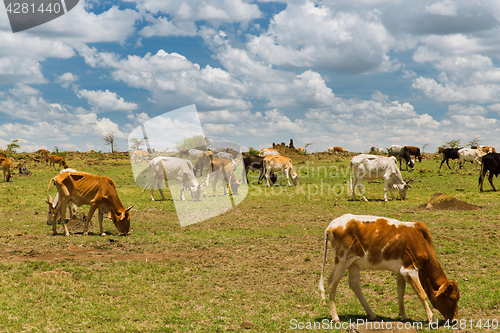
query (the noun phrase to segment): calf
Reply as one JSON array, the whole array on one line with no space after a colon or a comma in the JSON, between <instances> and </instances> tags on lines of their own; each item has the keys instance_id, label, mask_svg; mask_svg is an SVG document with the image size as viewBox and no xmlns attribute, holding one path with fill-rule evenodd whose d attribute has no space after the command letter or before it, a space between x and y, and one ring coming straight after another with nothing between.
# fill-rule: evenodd
<instances>
[{"instance_id":1,"label":"calf","mask_svg":"<svg viewBox=\"0 0 500 333\"><path fill-rule=\"evenodd\" d=\"M396 159L394 156L388 157L376 155L362 154L352 158L351 161L351 175L350 175L352 195L353 200L356 200L355 189L360 187L361 194L364 201L368 201L364 194L364 188L362 184L363 179L366 178L369 182L376 179L384 179L384 201L388 201L387 196L387 188L390 191L392 199L395 199L392 189L393 187L397 189L402 200L406 199L406 190L412 187L404 181L396 163Z\"/></svg>"},{"instance_id":2,"label":"calf","mask_svg":"<svg viewBox=\"0 0 500 333\"><path fill-rule=\"evenodd\" d=\"M37 152L40 154L40 158L43 159L45 159L46 163L48 162L49 158L49 153L48 151L44 149L41 149Z\"/></svg>"},{"instance_id":3,"label":"calf","mask_svg":"<svg viewBox=\"0 0 500 333\"><path fill-rule=\"evenodd\" d=\"M67 165L65 160L64 157L56 155L50 155L49 158L49 169L51 165L52 166L53 166L55 171L55 164L59 164L61 168L68 168L68 165Z\"/></svg>"},{"instance_id":4,"label":"calf","mask_svg":"<svg viewBox=\"0 0 500 333\"><path fill-rule=\"evenodd\" d=\"M201 196L202 186L197 180L193 171L193 167L191 161L172 157L164 157L160 156L151 160L149 164L148 180L144 188L140 193L144 192L148 185L151 184L151 200L154 201L153 193L155 185L156 185L161 195L163 200L166 200L162 190L163 180L167 181L172 180L177 180L180 185L180 199L181 201L185 200L184 193L184 188L187 188L191 196L195 201L199 201Z\"/></svg>"},{"instance_id":5,"label":"calf","mask_svg":"<svg viewBox=\"0 0 500 333\"><path fill-rule=\"evenodd\" d=\"M295 171L292 165L290 158L282 156L270 155L265 157L263 161L263 165L265 170L266 183L269 188L271 186L269 182L270 177L272 172L276 173L281 171L280 184L281 186L284 173L288 182L288 186L291 186L290 179L291 178L294 184L297 186L299 181L299 175Z\"/></svg>"},{"instance_id":6,"label":"calf","mask_svg":"<svg viewBox=\"0 0 500 333\"><path fill-rule=\"evenodd\" d=\"M459 158L458 153L459 150L463 148L441 148L440 147L439 152L443 154L443 159L440 165L439 170L440 170L444 162L446 161L447 166L448 166L450 170L451 168L449 165L449 159L457 159Z\"/></svg>"},{"instance_id":7,"label":"calf","mask_svg":"<svg viewBox=\"0 0 500 333\"><path fill-rule=\"evenodd\" d=\"M114 224L119 232L128 235L130 232L130 216L129 212L132 207L125 209L120 200L116 191L116 186L113 180L105 176L100 176L83 172L66 172L58 175L50 180L47 190L47 202L52 212L52 221L53 235L57 234L56 227L56 220L60 215L66 237L70 235L66 223L66 206L71 202L79 207L83 205L90 205L90 207L84 227L84 235L88 235L88 226L96 209L98 209L99 229L101 237L106 235L103 231L102 223L104 214L109 213ZM58 209L53 209L54 206L50 199L49 193L49 189L52 183L56 186L59 197Z\"/></svg>"},{"instance_id":8,"label":"calf","mask_svg":"<svg viewBox=\"0 0 500 333\"><path fill-rule=\"evenodd\" d=\"M392 156L396 157L397 161L399 161L399 166L400 170L402 170L401 165L401 161L404 159L406 162L406 171L408 171L408 167L409 165L412 170L414 166L413 160L412 162L410 154L408 147L404 146L392 145L387 149L388 151L388 157Z\"/></svg>"},{"instance_id":9,"label":"calf","mask_svg":"<svg viewBox=\"0 0 500 333\"><path fill-rule=\"evenodd\" d=\"M4 157L0 157L0 169L3 170L3 178L4 182L8 182L11 178L13 182L13 180L11 171L12 167L12 162L10 158Z\"/></svg>"},{"instance_id":10,"label":"calf","mask_svg":"<svg viewBox=\"0 0 500 333\"><path fill-rule=\"evenodd\" d=\"M427 302L428 297L433 306L449 321L458 320L458 303L460 296L457 282L448 280L435 254L431 235L427 227L422 222L402 222L394 219L372 216L346 214L332 221L325 231L325 242L323 263L319 285L322 302L325 305L325 295L323 278L327 252L329 243L332 249L335 264L328 280L330 307L330 314L333 321L339 322L335 301L336 289L346 269L349 273L349 285L359 300L371 320L378 319L361 292L360 267L369 270L388 270L396 273L399 307L399 313L402 321L408 320L404 305L405 285L409 283L424 307L428 321L433 322L433 314Z\"/></svg>"},{"instance_id":11,"label":"calf","mask_svg":"<svg viewBox=\"0 0 500 333\"><path fill-rule=\"evenodd\" d=\"M482 162L482 167L481 172L479 178L480 191L483 192L483 184L486 173L489 171L489 175L488 179L494 191L497 191L493 184L492 180L494 175L498 177L500 173L500 153L489 153L483 157Z\"/></svg>"},{"instance_id":12,"label":"calf","mask_svg":"<svg viewBox=\"0 0 500 333\"><path fill-rule=\"evenodd\" d=\"M230 187L233 195L238 194L238 189L241 183L235 176L230 161L225 159L215 158L210 161L211 172L207 175L206 186L208 187L211 177L213 177L213 195L216 196L216 185L219 179L222 179L224 190L224 195L229 194L229 191L226 191L226 187ZM206 187L205 191L206 194Z\"/></svg>"}]
</instances>

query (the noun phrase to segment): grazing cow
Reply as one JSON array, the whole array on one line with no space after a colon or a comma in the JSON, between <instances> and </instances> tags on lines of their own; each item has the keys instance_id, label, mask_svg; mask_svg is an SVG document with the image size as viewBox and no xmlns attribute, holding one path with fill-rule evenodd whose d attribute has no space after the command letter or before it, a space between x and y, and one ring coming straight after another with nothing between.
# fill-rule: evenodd
<instances>
[{"instance_id":1,"label":"grazing cow","mask_svg":"<svg viewBox=\"0 0 500 333\"><path fill-rule=\"evenodd\" d=\"M297 186L299 181L299 175L295 171L292 165L291 159L283 156L270 155L265 157L263 161L263 165L265 170L266 183L269 188L271 186L269 180L272 172L273 173L281 172L280 181L280 185L282 185L283 174L285 174L288 182L288 186L291 186L290 179L291 178L295 186Z\"/></svg>"},{"instance_id":2,"label":"grazing cow","mask_svg":"<svg viewBox=\"0 0 500 333\"><path fill-rule=\"evenodd\" d=\"M301 146L300 145L297 149L298 152L305 152L304 148Z\"/></svg>"},{"instance_id":3,"label":"grazing cow","mask_svg":"<svg viewBox=\"0 0 500 333\"><path fill-rule=\"evenodd\" d=\"M225 159L215 158L210 161L211 172L207 176L206 184L205 193L210 181L210 178L213 177L213 196L216 196L216 185L219 179L222 179L224 190L224 195L229 194L229 191L226 191L226 186L229 187L230 185L233 196L238 194L238 189L241 183L234 174L230 161Z\"/></svg>"},{"instance_id":4,"label":"grazing cow","mask_svg":"<svg viewBox=\"0 0 500 333\"><path fill-rule=\"evenodd\" d=\"M478 146L480 147L476 147L481 150L485 153L496 153L495 147L491 146Z\"/></svg>"},{"instance_id":5,"label":"grazing cow","mask_svg":"<svg viewBox=\"0 0 500 333\"><path fill-rule=\"evenodd\" d=\"M360 278L360 267L369 270L388 270L396 273L399 307L399 313L402 321L408 320L404 305L405 283L409 283L424 307L428 321L433 322L433 314L427 302L428 297L433 306L450 322L458 319L458 303L460 296L457 282L448 280L435 254L431 235L427 227L422 222L403 222L393 219L375 216L346 214L333 220L325 231L325 241L323 265L319 284L319 288L323 304L325 304L325 295L323 279L327 252L329 242L332 249L335 264L328 280L330 307L330 314L333 321L339 322L335 301L337 287L346 269L349 273L349 285L359 300L371 320L376 320L377 317L362 294Z\"/></svg>"},{"instance_id":6,"label":"grazing cow","mask_svg":"<svg viewBox=\"0 0 500 333\"><path fill-rule=\"evenodd\" d=\"M261 180L264 178L265 172L263 164L263 157L259 156L251 155L250 155L243 157L244 169L242 172L242 177L247 180L247 184L249 184L248 176L248 172L249 168L250 170L259 172L258 184L260 184ZM271 175L271 180L273 184L275 183L277 179L277 175L273 172Z\"/></svg>"},{"instance_id":7,"label":"grazing cow","mask_svg":"<svg viewBox=\"0 0 500 333\"><path fill-rule=\"evenodd\" d=\"M392 156L396 157L397 161L399 162L399 166L400 170L402 170L401 165L401 161L404 159L406 162L406 171L408 171L408 167L409 165L412 170L414 166L413 160L412 162L410 154L408 147L404 146L392 145L387 149L388 151L388 157Z\"/></svg>"},{"instance_id":8,"label":"grazing cow","mask_svg":"<svg viewBox=\"0 0 500 333\"><path fill-rule=\"evenodd\" d=\"M465 166L465 162L468 161L472 163L475 163L475 169L474 167L475 172L477 170L477 166L481 164L482 157L488 154L479 149L469 149L463 148L459 150L458 151L459 161L457 165L457 168L459 165L461 169L463 165L464 170L466 169Z\"/></svg>"},{"instance_id":9,"label":"grazing cow","mask_svg":"<svg viewBox=\"0 0 500 333\"><path fill-rule=\"evenodd\" d=\"M402 200L406 199L406 190L412 187L404 181L396 163L396 159L394 156L388 157L376 155L362 154L351 158L351 182L352 196L353 200L356 200L355 190L359 186L362 197L364 201L368 201L364 194L364 188L362 184L364 177L369 182L376 179L384 179L384 201L388 201L387 196L387 188L390 191L392 199L395 200L392 189L393 187L397 189Z\"/></svg>"},{"instance_id":10,"label":"grazing cow","mask_svg":"<svg viewBox=\"0 0 500 333\"><path fill-rule=\"evenodd\" d=\"M207 174L209 172L210 162L213 158L213 153L209 150L199 154L195 163L193 171L195 176L197 175L198 170L200 170L200 176L203 175L203 170L206 165L207 170Z\"/></svg>"},{"instance_id":11,"label":"grazing cow","mask_svg":"<svg viewBox=\"0 0 500 333\"><path fill-rule=\"evenodd\" d=\"M422 158L422 156L419 147L411 146L407 146L409 151L410 156L415 156L415 159L419 158L418 159L418 161L421 162Z\"/></svg>"},{"instance_id":12,"label":"grazing cow","mask_svg":"<svg viewBox=\"0 0 500 333\"><path fill-rule=\"evenodd\" d=\"M55 171L55 165L58 164L63 168L68 168L68 165L67 165L65 160L64 157L56 155L50 155L49 158L49 169L51 165L52 166L53 166Z\"/></svg>"},{"instance_id":13,"label":"grazing cow","mask_svg":"<svg viewBox=\"0 0 500 333\"><path fill-rule=\"evenodd\" d=\"M11 175L12 162L10 158L4 157L0 157L0 169L3 170L3 178L4 182L8 182L11 178L13 182L13 180L12 173Z\"/></svg>"},{"instance_id":14,"label":"grazing cow","mask_svg":"<svg viewBox=\"0 0 500 333\"><path fill-rule=\"evenodd\" d=\"M488 179L494 191L497 191L493 184L492 180L494 175L498 177L500 173L500 154L496 153L489 153L483 157L482 162L482 167L479 179L480 191L483 192L483 182L486 174L489 170L489 175Z\"/></svg>"},{"instance_id":15,"label":"grazing cow","mask_svg":"<svg viewBox=\"0 0 500 333\"><path fill-rule=\"evenodd\" d=\"M448 166L450 170L451 168L449 165L449 159L459 159L458 152L458 151L463 148L443 148L442 151L440 147L439 152L441 152L443 155L443 159L440 165L439 170L440 170L444 162L446 161L447 166Z\"/></svg>"},{"instance_id":16,"label":"grazing cow","mask_svg":"<svg viewBox=\"0 0 500 333\"><path fill-rule=\"evenodd\" d=\"M193 170L192 162L188 160L171 157L164 157L160 156L153 159L149 162L149 166L148 181L141 193L147 188L148 184L151 184L151 200L154 201L153 193L155 184L161 195L163 200L166 200L162 190L162 184L164 179L166 181L171 180L177 180L180 185L180 199L181 201L185 200L184 193L184 188L187 188L191 196L195 201L199 201L200 199L202 189L202 185L198 183Z\"/></svg>"},{"instance_id":17,"label":"grazing cow","mask_svg":"<svg viewBox=\"0 0 500 333\"><path fill-rule=\"evenodd\" d=\"M268 156L269 155L280 155L279 151L277 149L269 148L265 148L260 151L259 156L264 157Z\"/></svg>"},{"instance_id":18,"label":"grazing cow","mask_svg":"<svg viewBox=\"0 0 500 333\"><path fill-rule=\"evenodd\" d=\"M57 234L56 227L56 220L60 215L66 236L70 235L65 222L67 205L71 202L78 207L85 205L90 205L87 220L84 226L84 235L88 235L88 226L96 209L98 209L99 229L100 236L105 236L102 225L103 215L109 213L118 231L127 235L130 233L130 210L133 206L125 209L120 200L116 191L116 186L113 180L105 176L100 176L83 172L65 172L58 175L50 180L47 190L47 202L52 212L52 223L53 235ZM50 201L49 190L52 183L56 186L59 197L58 212L54 208L53 202Z\"/></svg>"}]
</instances>

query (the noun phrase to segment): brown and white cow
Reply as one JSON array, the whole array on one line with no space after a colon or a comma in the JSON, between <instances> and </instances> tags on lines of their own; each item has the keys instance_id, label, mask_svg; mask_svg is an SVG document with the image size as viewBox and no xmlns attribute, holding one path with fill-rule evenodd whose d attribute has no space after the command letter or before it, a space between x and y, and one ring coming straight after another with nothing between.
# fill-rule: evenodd
<instances>
[{"instance_id":1,"label":"brown and white cow","mask_svg":"<svg viewBox=\"0 0 500 333\"><path fill-rule=\"evenodd\" d=\"M278 150L273 148L264 148L259 152L259 156L264 157L268 156L269 155L280 155L280 154Z\"/></svg>"},{"instance_id":2,"label":"brown and white cow","mask_svg":"<svg viewBox=\"0 0 500 333\"><path fill-rule=\"evenodd\" d=\"M66 208L69 202L71 202L79 207L83 205L90 205L87 220L84 227L84 234L88 236L88 225L96 209L98 209L99 229L100 235L105 236L102 225L103 215L109 212L112 220L118 231L126 235L130 233L130 216L129 212L132 207L125 209L120 200L117 193L114 181L108 177L82 172L69 173L65 172L58 175L50 180L47 190L47 195L49 207L53 211L52 223L53 235L57 234L56 227L56 219L60 215L66 236L70 235L65 222L66 212ZM54 204L50 201L49 190L52 183L55 185L59 196L58 212L52 208Z\"/></svg>"},{"instance_id":3,"label":"brown and white cow","mask_svg":"<svg viewBox=\"0 0 500 333\"><path fill-rule=\"evenodd\" d=\"M234 174L232 166L231 161L224 159L218 158L214 158L210 163L211 168L211 172L207 175L206 186L208 187L211 177L213 177L213 195L216 196L216 185L219 179L221 179L223 183L224 191L224 195L229 194L229 191L226 191L226 187L230 187L233 195L238 194L238 189L241 183ZM206 187L205 191L206 194Z\"/></svg>"},{"instance_id":4,"label":"brown and white cow","mask_svg":"<svg viewBox=\"0 0 500 333\"><path fill-rule=\"evenodd\" d=\"M0 169L3 170L3 178L4 182L8 182L11 178L13 182L13 180L11 172L12 164L12 162L10 158L4 157L0 157Z\"/></svg>"},{"instance_id":5,"label":"brown and white cow","mask_svg":"<svg viewBox=\"0 0 500 333\"><path fill-rule=\"evenodd\" d=\"M280 185L282 185L283 174L285 174L288 182L288 186L291 186L290 179L291 178L294 184L297 186L299 181L299 175L295 171L292 165L291 159L284 156L269 155L264 158L263 163L265 171L266 183L269 188L271 186L269 180L272 172L273 173L281 172L280 181Z\"/></svg>"},{"instance_id":6,"label":"brown and white cow","mask_svg":"<svg viewBox=\"0 0 500 333\"><path fill-rule=\"evenodd\" d=\"M151 159L151 154L148 152L147 151L135 150L130 155L130 159L135 163L137 163L141 161L147 161Z\"/></svg>"},{"instance_id":7,"label":"brown and white cow","mask_svg":"<svg viewBox=\"0 0 500 333\"><path fill-rule=\"evenodd\" d=\"M56 155L50 155L49 158L49 169L51 165L52 166L53 166L55 171L55 165L58 164L63 168L68 168L68 165L67 165L64 157Z\"/></svg>"},{"instance_id":8,"label":"brown and white cow","mask_svg":"<svg viewBox=\"0 0 500 333\"><path fill-rule=\"evenodd\" d=\"M495 147L491 146L478 146L480 147L476 147L481 150L485 153L496 153Z\"/></svg>"},{"instance_id":9,"label":"brown and white cow","mask_svg":"<svg viewBox=\"0 0 500 333\"><path fill-rule=\"evenodd\" d=\"M339 322L335 300L336 289L346 269L349 273L349 285L359 300L371 320L376 320L376 316L362 294L360 279L360 268L371 270L388 270L396 273L399 305L399 312L402 321L408 319L404 306L404 298L406 282L410 284L424 307L428 321L433 321L433 314L427 303L427 297L433 306L448 320L458 319L458 303L460 296L457 282L448 280L435 254L431 234L425 225L420 222L402 222L394 219L372 216L346 214L333 220L325 231L325 244L323 265L319 284L319 288L323 304L325 303L325 295L323 278L328 246L329 243L333 251L334 267L328 279L330 306L330 314L333 321Z\"/></svg>"}]
</instances>

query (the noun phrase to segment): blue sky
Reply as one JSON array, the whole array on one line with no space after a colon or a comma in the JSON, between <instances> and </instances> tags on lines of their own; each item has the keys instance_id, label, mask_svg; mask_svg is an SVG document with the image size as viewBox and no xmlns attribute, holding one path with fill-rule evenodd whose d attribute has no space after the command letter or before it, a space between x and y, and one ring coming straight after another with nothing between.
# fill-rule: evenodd
<instances>
[{"instance_id":1,"label":"blue sky","mask_svg":"<svg viewBox=\"0 0 500 333\"><path fill-rule=\"evenodd\" d=\"M127 150L127 136L140 124L169 111L195 104L206 136L214 141L232 141L246 150L250 146L259 149L293 138L296 146L312 143L308 151L324 151L330 146L342 146L352 151L368 151L372 146L385 148L393 144L422 146L428 144L426 151L432 151L447 141L459 139L464 143L479 137L483 144L500 147L500 3L496 1L437 1L419 2L400 0L304 1L189 0L180 2L153 0L123 1L80 1L74 9L56 20L13 35L4 7L0 9L0 145L3 149L11 140L19 139L23 151L35 151L41 148L67 150L109 150L102 140L104 134L114 131L121 151Z\"/></svg>"}]
</instances>

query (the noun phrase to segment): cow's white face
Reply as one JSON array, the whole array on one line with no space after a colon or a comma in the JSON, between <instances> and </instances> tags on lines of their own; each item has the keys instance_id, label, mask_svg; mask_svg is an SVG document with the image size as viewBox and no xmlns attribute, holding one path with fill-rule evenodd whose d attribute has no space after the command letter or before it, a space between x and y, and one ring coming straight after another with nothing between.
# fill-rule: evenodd
<instances>
[{"instance_id":1,"label":"cow's white face","mask_svg":"<svg viewBox=\"0 0 500 333\"><path fill-rule=\"evenodd\" d=\"M194 187L190 188L190 193L192 197L195 201L200 201L200 199L202 191L202 184L200 184Z\"/></svg>"},{"instance_id":2,"label":"cow's white face","mask_svg":"<svg viewBox=\"0 0 500 333\"><path fill-rule=\"evenodd\" d=\"M230 184L231 190L233 195L238 194L238 189L241 184L240 181L232 177L231 176Z\"/></svg>"},{"instance_id":3,"label":"cow's white face","mask_svg":"<svg viewBox=\"0 0 500 333\"><path fill-rule=\"evenodd\" d=\"M295 186L298 186L299 180L299 175L297 173L293 172L294 173L291 173L292 182L293 182Z\"/></svg>"},{"instance_id":4,"label":"cow's white face","mask_svg":"<svg viewBox=\"0 0 500 333\"><path fill-rule=\"evenodd\" d=\"M405 183L401 184L394 185L394 186L398 191L401 199L404 200L406 199L406 193L407 189L411 188L411 186L409 184Z\"/></svg>"}]
</instances>

